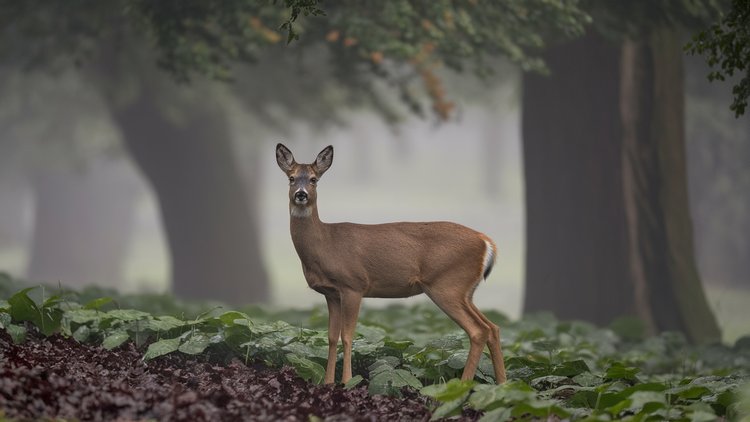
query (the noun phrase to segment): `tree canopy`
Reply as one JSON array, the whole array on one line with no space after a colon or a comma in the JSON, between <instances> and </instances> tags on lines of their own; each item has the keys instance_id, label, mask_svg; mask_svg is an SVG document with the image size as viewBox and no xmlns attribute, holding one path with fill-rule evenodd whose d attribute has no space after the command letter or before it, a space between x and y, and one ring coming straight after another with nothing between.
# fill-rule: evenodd
<instances>
[{"instance_id":1,"label":"tree canopy","mask_svg":"<svg viewBox=\"0 0 750 422\"><path fill-rule=\"evenodd\" d=\"M691 53L704 55L708 64L712 69L707 78L712 81L718 80L723 81L736 75L740 78L731 90L734 96L730 109L735 112L736 118L745 113L750 93L750 3L746 0L732 0L730 10L708 29L698 32L686 46L686 50Z\"/></svg>"},{"instance_id":2,"label":"tree canopy","mask_svg":"<svg viewBox=\"0 0 750 422\"><path fill-rule=\"evenodd\" d=\"M384 78L398 90L405 101L416 110L420 109L419 98L430 98L435 113L445 118L452 107L434 70L442 65L456 70L470 66L479 73L489 73L493 67L486 62L487 56L504 55L527 70L543 70L544 66L538 55L547 40L580 35L591 17L579 7L579 1L511 0L492 2L438 0L427 2L415 0L318 2L314 0L263 1L239 0L228 1L176 0L163 1L125 0L104 3L88 0L74 0L63 4L41 0L23 2L0 0L4 13L0 19L3 29L0 33L0 55L8 62L29 66L72 63L79 64L126 50L150 48L156 63L179 81L185 82L198 75L221 80L231 79L237 63L252 63L262 60L266 47L292 40L291 48L309 49L314 45L325 45L338 76L351 71L366 74L367 78L348 77L350 84L367 84L373 75Z\"/></svg>"}]
</instances>

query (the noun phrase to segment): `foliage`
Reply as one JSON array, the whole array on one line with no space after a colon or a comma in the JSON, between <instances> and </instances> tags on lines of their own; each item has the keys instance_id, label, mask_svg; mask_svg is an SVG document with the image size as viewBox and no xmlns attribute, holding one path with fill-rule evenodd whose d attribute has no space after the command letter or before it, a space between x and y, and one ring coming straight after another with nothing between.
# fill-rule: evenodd
<instances>
[{"instance_id":1,"label":"foliage","mask_svg":"<svg viewBox=\"0 0 750 422\"><path fill-rule=\"evenodd\" d=\"M704 55L708 64L712 69L707 78L712 81L717 80L722 81L737 74L742 77L734 86L732 90L734 97L730 109L734 111L736 117L744 114L750 94L750 3L746 0L732 0L730 10L720 20L709 28L694 35L691 42L686 45L686 49L689 53Z\"/></svg>"},{"instance_id":2,"label":"foliage","mask_svg":"<svg viewBox=\"0 0 750 422\"><path fill-rule=\"evenodd\" d=\"M526 420L551 416L574 419L607 420L612 418L694 420L713 420L718 416L735 417L745 404L735 394L749 377L750 351L748 338L741 339L733 348L721 345L690 348L680 334L665 333L657 337L643 338L623 320L615 331L576 321L561 322L545 314L511 322L498 313L488 312L490 318L501 325L509 383L494 386L490 360L483 355L475 381L458 382L467 354L468 344L464 334L432 305L415 305L410 307L394 306L384 309L363 309L355 340L353 360L355 376L347 388L367 380L372 394L398 394L402 387L417 388L437 401L434 417L452 416L467 406L484 412L484 420L504 420L510 417ZM19 342L31 325L45 334L56 332L111 349L131 340L145 349L144 359L149 360L170 353L201 354L239 358L246 362L261 362L269 367L292 366L301 377L317 384L322 381L327 353L324 310L284 312L312 330L274 319L280 314L255 308L242 312L210 308L195 317L158 316L141 310L115 308L116 299L99 298L80 304L72 300L73 294L52 295L36 302L29 296L34 290L25 288L0 301L0 328L7 330Z\"/></svg>"},{"instance_id":3,"label":"foliage","mask_svg":"<svg viewBox=\"0 0 750 422\"><path fill-rule=\"evenodd\" d=\"M372 76L383 78L399 92L402 99L415 111L421 111L420 98L428 98L438 116L446 118L454 106L446 94L438 71L443 65L459 71L471 63L480 74L491 72L494 66L485 59L502 55L527 70L544 70L539 52L547 40L579 36L590 19L575 0L507 0L492 2L438 0L427 2L417 0L320 2L316 0L254 1L249 0L217 1L191 0L167 1L121 0L105 4L83 0L68 1L64 7L44 1L19 2L0 0L4 13L0 20L0 57L16 66L44 67L89 64L99 73L111 78L112 70L122 70L125 75L142 72L154 61L177 80L185 82L198 75L221 80L231 80L237 64L262 62L273 56L303 50L315 53L317 60L331 64L329 75L345 88L381 104ZM287 42L297 39L288 49L279 49L285 30ZM298 71L292 78L304 79L304 71Z\"/></svg>"}]
</instances>

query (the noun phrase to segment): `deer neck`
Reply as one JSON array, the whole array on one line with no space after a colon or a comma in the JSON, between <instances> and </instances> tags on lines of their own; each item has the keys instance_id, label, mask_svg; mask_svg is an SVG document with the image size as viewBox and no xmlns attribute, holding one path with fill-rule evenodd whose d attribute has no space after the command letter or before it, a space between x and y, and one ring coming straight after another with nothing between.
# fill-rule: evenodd
<instances>
[{"instance_id":1,"label":"deer neck","mask_svg":"<svg viewBox=\"0 0 750 422\"><path fill-rule=\"evenodd\" d=\"M318 247L325 236L325 224L320 221L316 203L303 208L290 203L290 227L292 239L299 256L305 262L312 252L318 250Z\"/></svg>"}]
</instances>

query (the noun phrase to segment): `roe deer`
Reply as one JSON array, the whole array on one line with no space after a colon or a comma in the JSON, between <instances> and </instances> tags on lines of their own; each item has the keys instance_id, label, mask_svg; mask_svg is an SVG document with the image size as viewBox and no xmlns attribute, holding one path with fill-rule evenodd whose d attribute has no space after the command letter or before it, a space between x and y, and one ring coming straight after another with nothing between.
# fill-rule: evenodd
<instances>
[{"instance_id":1,"label":"roe deer","mask_svg":"<svg viewBox=\"0 0 750 422\"><path fill-rule=\"evenodd\" d=\"M329 312L328 331L329 349L324 383L334 383L339 336L343 344L343 371L341 382L345 383L352 378L351 358L353 337L362 297L399 298L424 293L465 331L470 339L470 349L461 380L473 379L485 344L489 347L497 383L505 383L506 377L498 327L483 315L472 302L473 293L480 281L488 276L495 260L496 246L488 236L463 226L448 222L404 222L370 225L347 223L326 224L319 219L316 188L319 179L330 168L333 158L333 146L321 150L313 164L300 164L296 162L290 149L279 143L276 148L277 163L289 178L289 202L291 238L302 264L303 273L310 287L325 296Z\"/></svg>"}]
</instances>

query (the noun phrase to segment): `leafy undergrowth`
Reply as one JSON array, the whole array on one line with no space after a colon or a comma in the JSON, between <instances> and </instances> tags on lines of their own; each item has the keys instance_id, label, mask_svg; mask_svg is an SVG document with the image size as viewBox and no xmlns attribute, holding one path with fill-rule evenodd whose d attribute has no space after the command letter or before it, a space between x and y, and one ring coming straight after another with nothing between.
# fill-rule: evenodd
<instances>
[{"instance_id":1,"label":"leafy undergrowth","mask_svg":"<svg viewBox=\"0 0 750 422\"><path fill-rule=\"evenodd\" d=\"M488 312L488 317L500 325L508 377L506 385L494 385L490 360L483 355L475 381L458 382L467 354L468 342L464 333L432 305L363 309L354 344L354 378L345 388L366 385L370 394L401 394L407 386L435 399L434 418L453 416L468 408L483 412L482 420L522 420L568 418L574 420L684 420L688 421L749 420L749 401L742 398L750 366L750 337L742 338L732 347L718 344L692 347L678 333L664 333L655 337L644 337L636 321L621 320L606 330L586 323L558 321L548 315L538 315L511 322L498 313ZM143 351L145 361L164 356L194 355L206 360L236 361L275 368L290 367L313 385L322 381L327 350L326 315L323 309L274 313L252 308L236 311L212 310L189 317L179 311L179 304L171 303L172 315L151 314L144 301L140 310L117 308L125 300L105 298L72 300L75 295L55 295L34 300L29 296L41 292L26 288L0 301L0 326L17 342L23 342L30 324L46 335L58 333L82 343L100 344L107 350L120 350L127 341Z\"/></svg>"}]
</instances>

